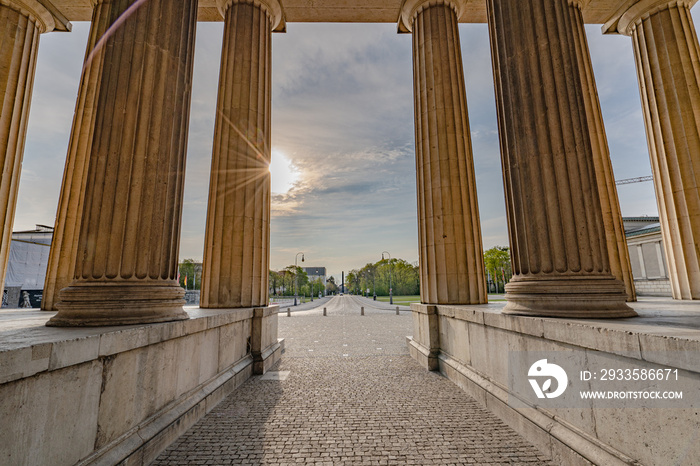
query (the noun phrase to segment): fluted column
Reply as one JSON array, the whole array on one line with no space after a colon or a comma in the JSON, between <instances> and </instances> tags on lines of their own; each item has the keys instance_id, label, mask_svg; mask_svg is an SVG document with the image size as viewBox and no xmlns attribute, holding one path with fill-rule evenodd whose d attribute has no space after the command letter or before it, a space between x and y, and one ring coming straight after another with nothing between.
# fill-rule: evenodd
<instances>
[{"instance_id":1,"label":"fluted column","mask_svg":"<svg viewBox=\"0 0 700 466\"><path fill-rule=\"evenodd\" d=\"M637 315L625 303L626 295L623 283L611 275L601 205L598 193L587 117L571 14L567 0L487 0L488 18L493 62L507 210L514 275L506 290L507 303L504 313L572 317L620 317Z\"/></svg>"},{"instance_id":2,"label":"fluted column","mask_svg":"<svg viewBox=\"0 0 700 466\"><path fill-rule=\"evenodd\" d=\"M418 208L420 252L421 302L428 304L474 304L487 302L481 235L468 117L465 87L458 29L458 12L465 4L461 1L406 1L401 14L404 27L413 33L413 55Z\"/></svg>"},{"instance_id":3,"label":"fluted column","mask_svg":"<svg viewBox=\"0 0 700 466\"><path fill-rule=\"evenodd\" d=\"M271 33L281 20L281 9L276 0L230 0L218 2L225 20L207 217L200 307L209 308L231 308L268 306L270 202L271 72Z\"/></svg>"},{"instance_id":4,"label":"fluted column","mask_svg":"<svg viewBox=\"0 0 700 466\"><path fill-rule=\"evenodd\" d=\"M673 296L677 299L700 299L700 47L690 11L695 1L646 0L637 3L613 21L607 32L619 32L632 38L656 195Z\"/></svg>"},{"instance_id":5,"label":"fluted column","mask_svg":"<svg viewBox=\"0 0 700 466\"><path fill-rule=\"evenodd\" d=\"M584 101L591 140L591 146L599 196L602 210L610 268L613 276L624 283L628 301L636 301L636 295L628 251L611 160L590 55L581 8L583 2L569 0L569 11L574 31L575 48L584 96Z\"/></svg>"},{"instance_id":6,"label":"fluted column","mask_svg":"<svg viewBox=\"0 0 700 466\"><path fill-rule=\"evenodd\" d=\"M183 185L197 8L197 0L151 0L144 2L129 0L114 0L107 15L111 25L98 47L103 47L102 68L100 73L88 172L73 283L59 293L58 314L46 325L110 325L168 321L188 318L182 307L184 291L176 282Z\"/></svg>"},{"instance_id":7,"label":"fluted column","mask_svg":"<svg viewBox=\"0 0 700 466\"><path fill-rule=\"evenodd\" d=\"M113 0L93 0L94 6L92 20L75 111L57 211L41 306L43 310L53 311L58 300L59 291L72 283L76 259L88 166L88 162L94 128L94 123L98 91L102 67L103 47L95 47L110 25L110 5Z\"/></svg>"},{"instance_id":8,"label":"fluted column","mask_svg":"<svg viewBox=\"0 0 700 466\"><path fill-rule=\"evenodd\" d=\"M0 181L0 257L0 292L4 287L6 270L8 261L23 154L40 34L52 30L54 26L52 17L38 4L32 5L40 11L29 7L22 1L0 0L0 162L2 166L2 177Z\"/></svg>"}]
</instances>

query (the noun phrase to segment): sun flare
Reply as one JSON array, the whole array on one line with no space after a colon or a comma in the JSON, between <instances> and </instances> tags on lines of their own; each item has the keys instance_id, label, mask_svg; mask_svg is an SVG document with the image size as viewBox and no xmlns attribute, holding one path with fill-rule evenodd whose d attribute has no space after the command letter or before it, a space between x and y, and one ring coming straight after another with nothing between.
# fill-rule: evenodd
<instances>
[{"instance_id":1,"label":"sun flare","mask_svg":"<svg viewBox=\"0 0 700 466\"><path fill-rule=\"evenodd\" d=\"M287 194L294 186L300 177L300 173L288 158L282 153L276 150L272 150L271 157L271 161L269 168L271 175L271 190L273 194Z\"/></svg>"}]
</instances>

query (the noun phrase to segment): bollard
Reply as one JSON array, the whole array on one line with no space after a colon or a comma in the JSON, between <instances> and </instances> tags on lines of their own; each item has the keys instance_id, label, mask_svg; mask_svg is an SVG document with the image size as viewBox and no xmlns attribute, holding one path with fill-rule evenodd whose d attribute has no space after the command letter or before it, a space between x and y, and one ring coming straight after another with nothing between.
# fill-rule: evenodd
<instances>
[{"instance_id":1,"label":"bollard","mask_svg":"<svg viewBox=\"0 0 700 466\"><path fill-rule=\"evenodd\" d=\"M400 307L396 306L396 315L399 315L399 308Z\"/></svg>"},{"instance_id":2,"label":"bollard","mask_svg":"<svg viewBox=\"0 0 700 466\"><path fill-rule=\"evenodd\" d=\"M361 307L361 316L364 316L364 307Z\"/></svg>"},{"instance_id":3,"label":"bollard","mask_svg":"<svg viewBox=\"0 0 700 466\"><path fill-rule=\"evenodd\" d=\"M327 309L325 306L323 309L323 316L327 316Z\"/></svg>"},{"instance_id":4,"label":"bollard","mask_svg":"<svg viewBox=\"0 0 700 466\"><path fill-rule=\"evenodd\" d=\"M291 311L289 307L287 310L287 317L291 317Z\"/></svg>"}]
</instances>

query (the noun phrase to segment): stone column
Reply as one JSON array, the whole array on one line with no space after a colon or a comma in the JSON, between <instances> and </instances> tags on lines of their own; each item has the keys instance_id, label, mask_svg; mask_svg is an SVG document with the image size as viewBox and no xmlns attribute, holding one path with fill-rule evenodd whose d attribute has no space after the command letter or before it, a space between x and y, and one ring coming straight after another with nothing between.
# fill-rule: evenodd
<instances>
[{"instance_id":1,"label":"stone column","mask_svg":"<svg viewBox=\"0 0 700 466\"><path fill-rule=\"evenodd\" d=\"M606 32L618 32L632 37L656 195L673 296L676 299L700 299L700 61L700 47L690 11L695 1L642 0L614 18L603 27Z\"/></svg>"},{"instance_id":2,"label":"stone column","mask_svg":"<svg viewBox=\"0 0 700 466\"><path fill-rule=\"evenodd\" d=\"M88 166L89 153L92 142L97 97L102 67L103 47L95 47L110 25L110 5L113 0L93 0L94 6L92 21L74 116L69 145L56 217L41 306L43 310L54 311L60 290L71 284L75 267Z\"/></svg>"},{"instance_id":3,"label":"stone column","mask_svg":"<svg viewBox=\"0 0 700 466\"><path fill-rule=\"evenodd\" d=\"M615 181L593 70L581 10L583 1L570 0L569 12L571 17L571 23L574 27L574 38L575 48L584 96L584 102L591 140L593 159L606 236L606 241L611 271L613 276L624 283L628 301L636 301L636 295L625 234L624 230Z\"/></svg>"},{"instance_id":4,"label":"stone column","mask_svg":"<svg viewBox=\"0 0 700 466\"><path fill-rule=\"evenodd\" d=\"M198 0L147 0L113 0L107 14L111 25L98 46L103 48L102 67L99 77L94 125L79 241L73 283L59 293L58 313L46 324L57 326L109 325L142 323L186 319L188 315L182 310L184 291L176 282L185 156L191 87L194 42Z\"/></svg>"},{"instance_id":5,"label":"stone column","mask_svg":"<svg viewBox=\"0 0 700 466\"><path fill-rule=\"evenodd\" d=\"M413 54L419 239L420 245L421 302L427 304L475 304L487 302L481 235L467 108L466 96L458 28L458 16L464 5L463 1L452 0L442 1L415 0L404 3L401 16L402 27L413 33Z\"/></svg>"},{"instance_id":6,"label":"stone column","mask_svg":"<svg viewBox=\"0 0 700 466\"><path fill-rule=\"evenodd\" d=\"M4 290L5 276L8 260L23 154L40 34L54 29L54 18L39 3L33 2L29 5L19 0L0 0L0 164L2 164L2 178L0 182L0 258L0 291Z\"/></svg>"},{"instance_id":7,"label":"stone column","mask_svg":"<svg viewBox=\"0 0 700 466\"><path fill-rule=\"evenodd\" d=\"M492 50L506 199L514 275L507 287L505 313L565 317L621 317L637 315L625 303L626 295L623 283L611 276L601 204L598 193L583 88L569 3L565 0L487 0L489 30Z\"/></svg>"},{"instance_id":8,"label":"stone column","mask_svg":"<svg viewBox=\"0 0 700 466\"><path fill-rule=\"evenodd\" d=\"M210 185L206 229L200 306L206 308L233 308L267 306L268 302L270 204L271 98L271 33L282 21L281 7L276 0L229 0L218 3L225 19Z\"/></svg>"}]
</instances>

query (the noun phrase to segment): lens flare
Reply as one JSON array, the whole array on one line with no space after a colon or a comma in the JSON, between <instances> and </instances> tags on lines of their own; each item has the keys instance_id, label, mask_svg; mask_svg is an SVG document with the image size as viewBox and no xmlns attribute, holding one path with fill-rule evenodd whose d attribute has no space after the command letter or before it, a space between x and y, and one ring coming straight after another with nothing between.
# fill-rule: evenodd
<instances>
[{"instance_id":1,"label":"lens flare","mask_svg":"<svg viewBox=\"0 0 700 466\"><path fill-rule=\"evenodd\" d=\"M300 176L299 172L289 159L281 152L273 149L271 155L271 162L269 168L271 175L271 190L273 194L287 194L299 180Z\"/></svg>"}]
</instances>

